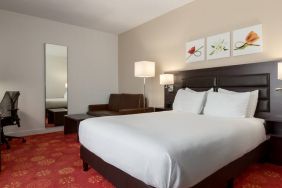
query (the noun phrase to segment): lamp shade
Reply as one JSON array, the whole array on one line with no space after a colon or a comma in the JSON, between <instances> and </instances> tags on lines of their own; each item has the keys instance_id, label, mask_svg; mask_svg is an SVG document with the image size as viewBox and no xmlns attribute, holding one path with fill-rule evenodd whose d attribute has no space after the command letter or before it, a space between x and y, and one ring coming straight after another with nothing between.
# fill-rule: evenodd
<instances>
[{"instance_id":1,"label":"lamp shade","mask_svg":"<svg viewBox=\"0 0 282 188\"><path fill-rule=\"evenodd\" d=\"M279 62L278 65L278 80L282 80L282 62Z\"/></svg>"},{"instance_id":2,"label":"lamp shade","mask_svg":"<svg viewBox=\"0 0 282 188\"><path fill-rule=\"evenodd\" d=\"M161 74L160 77L160 85L173 85L174 83L174 75L172 74Z\"/></svg>"},{"instance_id":3,"label":"lamp shade","mask_svg":"<svg viewBox=\"0 0 282 188\"><path fill-rule=\"evenodd\" d=\"M135 77L143 77L141 78L154 77L155 75L155 62L147 61L138 61L140 62L135 62Z\"/></svg>"}]
</instances>

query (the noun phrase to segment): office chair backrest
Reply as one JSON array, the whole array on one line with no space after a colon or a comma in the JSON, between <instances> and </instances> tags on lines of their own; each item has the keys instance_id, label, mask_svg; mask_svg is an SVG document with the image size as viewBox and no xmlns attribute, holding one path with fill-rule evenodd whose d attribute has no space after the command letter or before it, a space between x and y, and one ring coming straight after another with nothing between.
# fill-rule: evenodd
<instances>
[{"instance_id":1,"label":"office chair backrest","mask_svg":"<svg viewBox=\"0 0 282 188\"><path fill-rule=\"evenodd\" d=\"M2 118L6 117L10 117L17 114L12 114L18 107L18 100L20 93L19 91L6 91L2 100L0 104L0 113Z\"/></svg>"}]
</instances>

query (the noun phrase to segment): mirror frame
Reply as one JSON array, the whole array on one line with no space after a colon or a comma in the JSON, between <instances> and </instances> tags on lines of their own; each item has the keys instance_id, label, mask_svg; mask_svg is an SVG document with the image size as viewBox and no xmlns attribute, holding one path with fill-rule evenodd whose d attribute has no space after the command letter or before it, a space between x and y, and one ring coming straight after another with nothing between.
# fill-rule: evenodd
<instances>
[{"instance_id":1,"label":"mirror frame","mask_svg":"<svg viewBox=\"0 0 282 188\"><path fill-rule=\"evenodd\" d=\"M69 107L69 91L68 93L69 87L69 74L68 76L69 71L69 67L68 62L69 64L69 58L68 51L69 47L67 45L63 45L55 43L47 43L48 42L44 43L44 64L43 68L44 76L44 125L45 125L44 127L49 129L50 128L55 128L57 127L56 126L52 127L46 127L46 112L47 114L46 105L46 96L47 98L46 91L47 93L46 84L46 80L47 82L46 75L46 71L47 61L46 63L47 56L46 52L48 44L53 45L62 46L66 47L67 51L67 82L67 89L66 87L67 95L67 110ZM63 125L61 126L57 126L58 127L60 127L65 126ZM69 111L66 113L69 114Z\"/></svg>"}]
</instances>

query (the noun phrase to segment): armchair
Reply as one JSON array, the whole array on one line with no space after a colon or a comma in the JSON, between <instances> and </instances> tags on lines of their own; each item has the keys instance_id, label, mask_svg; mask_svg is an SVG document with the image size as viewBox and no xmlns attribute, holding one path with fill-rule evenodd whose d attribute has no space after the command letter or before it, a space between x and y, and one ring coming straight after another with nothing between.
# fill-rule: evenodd
<instances>
[{"instance_id":1,"label":"armchair","mask_svg":"<svg viewBox=\"0 0 282 188\"><path fill-rule=\"evenodd\" d=\"M88 113L86 114L97 117L106 116L111 116L120 115L133 114L151 112L155 111L153 110L155 109L151 108L146 107L144 110L143 103L143 95L141 94L111 94L109 99L109 103L108 104L90 105L89 104Z\"/></svg>"}]
</instances>

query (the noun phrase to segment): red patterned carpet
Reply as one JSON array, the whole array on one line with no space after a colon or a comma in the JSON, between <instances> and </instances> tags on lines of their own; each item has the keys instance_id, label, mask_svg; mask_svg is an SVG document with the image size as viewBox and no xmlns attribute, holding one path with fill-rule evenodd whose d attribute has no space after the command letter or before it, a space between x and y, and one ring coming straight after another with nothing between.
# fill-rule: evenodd
<instances>
[{"instance_id":1,"label":"red patterned carpet","mask_svg":"<svg viewBox=\"0 0 282 188\"><path fill-rule=\"evenodd\" d=\"M87 172L82 172L82 163L79 156L79 143L76 142L76 135L69 135L65 136L62 132L54 133L27 137L27 142L24 144L19 141L13 141L11 145L11 149L2 151L2 171L0 175L0 187L3 188L90 188L112 188L113 186L95 171L91 169Z\"/></svg>"},{"instance_id":2,"label":"red patterned carpet","mask_svg":"<svg viewBox=\"0 0 282 188\"><path fill-rule=\"evenodd\" d=\"M76 141L76 135L69 135L65 136L62 132L49 134L32 136L27 138L27 143L23 144L18 141L12 141L12 150L2 150L2 171L0 175L0 188L65 188L63 187L71 188L86 188L90 187L97 188L114 188L111 184L91 168L88 172L82 172L82 163L79 157L79 145ZM235 181L235 188L282 188L282 167L269 164L264 164L262 165L255 165L251 167Z\"/></svg>"},{"instance_id":3,"label":"red patterned carpet","mask_svg":"<svg viewBox=\"0 0 282 188\"><path fill-rule=\"evenodd\" d=\"M254 165L248 168L241 176L236 179L234 188L282 188L282 166L278 166L270 164L257 164L259 165Z\"/></svg>"}]
</instances>

